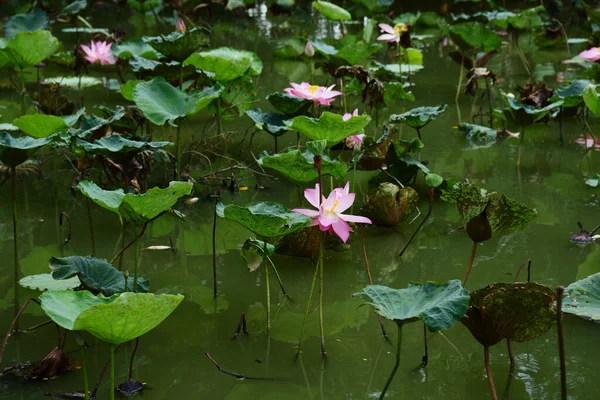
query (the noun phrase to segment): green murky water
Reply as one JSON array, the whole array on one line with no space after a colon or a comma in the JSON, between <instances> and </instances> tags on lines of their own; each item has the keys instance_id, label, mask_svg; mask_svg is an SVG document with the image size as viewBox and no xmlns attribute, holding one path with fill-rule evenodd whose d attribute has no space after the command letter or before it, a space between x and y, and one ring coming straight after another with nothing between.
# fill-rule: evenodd
<instances>
[{"instance_id":1,"label":"green murky water","mask_svg":"<svg viewBox=\"0 0 600 400\"><path fill-rule=\"evenodd\" d=\"M217 221L217 261L220 296L216 304L212 297L212 201L203 198L217 187L204 182L195 186L202 200L190 207L179 207L188 216L185 224L168 216L152 223L139 247L176 243L177 252L142 252L141 270L154 291L183 292L187 298L167 321L141 339L134 377L150 386L143 399L352 399L377 398L394 363L394 346L382 340L376 316L351 295L368 284L359 237L355 234L345 252L328 251L325 263L325 324L328 359L322 364L318 337L318 314L314 305L301 358L295 359L295 346L315 265L308 260L275 255L273 259L292 299L284 301L271 275L274 316L271 338L266 334L264 270L249 274L238 249L252 233L227 220ZM600 152L587 152L573 141L585 132L579 120L565 121L565 145L559 148L557 123L528 128L520 168L516 168L519 140L508 140L488 148L468 149L463 135L451 127L459 123L454 99L459 67L446 56L447 50L432 39L424 48L424 69L414 76L416 102L406 107L447 103L452 107L423 131L425 147L421 160L428 160L432 170L449 177L463 177L537 208L540 217L524 231L492 239L481 246L467 289L475 289L493 282L511 282L519 265L532 258L532 279L551 286L565 285L600 270L600 249L596 244L580 249L567 240L577 230L577 220L589 227L600 222L600 201L595 190L584 185L584 173L600 171ZM21 274L46 273L49 256L91 253L85 201L68 190L75 173L64 158L57 158L57 173L52 174L54 159L46 160L42 179L29 178L18 190ZM436 199L433 214L403 259L396 257L417 224L403 224L394 229L366 227L366 246L375 282L399 289L411 281L460 279L470 256L471 240L463 233L446 234L460 224L454 206ZM430 362L426 370L417 370L422 354L422 323L411 324L405 328L400 368L389 392L389 398L434 399L480 399L489 397L481 347L460 322L451 331L430 336ZM214 43L256 51L266 66L258 84L260 97L308 78L308 68L299 62L272 58L275 41L292 33L280 26L291 23L293 32L316 30L318 38L339 34L339 29L320 21L315 27L308 16L298 22L288 16L267 18L259 8L251 18L225 17L214 25ZM517 376L505 390L509 367L504 343L492 348L492 367L499 392L514 400L559 398L559 374L556 332L552 330L540 338L525 344L514 344ZM571 399L593 399L600 386L597 377L600 331L596 325L566 314L565 327L569 393ZM247 160L265 148L272 150L271 138L259 132L250 148L238 145L251 122L245 117L225 124L226 136L215 148L216 129L203 113L186 121L183 129L197 139L202 134L209 144L197 150L210 156L210 151L221 152L225 143L232 155ZM10 217L10 186L1 187L0 251L2 274L0 281L1 329L6 329L12 318L12 239ZM304 190L284 180L276 181L261 176L245 182L251 190L235 193L221 192L223 202L243 204L262 200L278 201L291 208L298 205ZM81 371L47 382L26 382L8 379L0 382L0 398L39 399L43 393L82 389ZM39 359L57 344L53 328L47 327L19 337L9 345L3 364ZM120 226L116 215L92 206L97 256L111 258L120 246ZM502 79L500 87L508 90L527 78L519 59L506 50L490 64ZM95 380L108 356L108 347L92 341L87 357L90 379ZM84 91L86 106L123 103L119 93L95 87ZM57 214L65 210L73 220L73 239L62 249ZM558 71L565 71L566 50L540 54L536 61L553 64ZM117 353L117 383L126 380L130 346ZM208 351L225 369L261 379L239 381L218 371L204 355ZM8 106L0 122L11 122L10 106L19 103L18 95L0 91L0 104ZM241 313L247 313L250 334L231 340ZM27 326L45 321L39 308L32 306L21 323ZM195 156L192 174L197 180L211 171L205 161ZM460 96L461 120L471 122L471 97ZM371 173L357 172L357 198L364 196ZM296 134L288 134L279 139L279 147L295 144ZM424 182L418 181L422 212L427 209ZM378 116L384 122L388 114L402 112L402 103ZM133 252L127 251L123 268L133 269ZM155 30L136 25L132 37ZM108 398L106 381L99 392L99 398ZM37 293L22 289L22 300ZM556 74L544 79L555 88ZM255 183L268 187L265 191L253 190ZM412 137L415 133L405 127L403 137ZM366 133L379 133L373 122ZM74 340L68 348L78 358ZM395 339L395 326L389 323L388 330ZM591 120L592 130L598 131L598 121ZM216 169L228 165L220 162L212 167ZM96 22L106 17L100 10ZM351 32L362 27L349 24ZM315 79L325 84L324 75ZM40 153L44 160L52 154Z\"/></svg>"}]
</instances>

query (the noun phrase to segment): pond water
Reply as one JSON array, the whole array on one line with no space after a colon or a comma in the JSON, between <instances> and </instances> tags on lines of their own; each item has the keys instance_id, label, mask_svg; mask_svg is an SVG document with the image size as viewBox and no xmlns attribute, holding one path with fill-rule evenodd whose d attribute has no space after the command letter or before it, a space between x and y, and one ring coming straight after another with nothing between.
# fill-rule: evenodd
<instances>
[{"instance_id":1,"label":"pond water","mask_svg":"<svg viewBox=\"0 0 600 400\"><path fill-rule=\"evenodd\" d=\"M395 361L395 324L385 323L393 343L382 340L376 315L352 295L368 284L359 234L354 234L342 251L327 251L325 259L325 323L327 360L321 361L316 300L312 308L302 354L297 359L295 348L315 266L310 260L279 255L272 256L291 299L284 299L271 274L273 312L272 335L265 334L265 269L250 274L238 249L253 234L231 221L218 219L216 240L219 299L212 299L212 230L214 201L205 197L217 190L217 183L200 180L211 171L206 161L190 153L199 202L191 206L179 205L187 220L165 217L151 223L139 247L175 243L176 252L141 252L141 270L155 292L183 293L187 298L166 321L141 339L133 376L150 387L142 394L145 400L172 399L354 399L377 398ZM460 67L450 59L435 30L418 29L416 33L437 35L423 44L424 69L411 77L416 100L380 111L379 122L412 107L448 104L450 109L423 130L424 148L420 159L443 177L465 178L536 208L540 216L524 230L495 238L482 244L466 289L473 290L494 282L512 282L520 265L532 259L531 279L555 288L600 271L600 249L596 244L582 248L569 243L569 237L577 231L577 220L590 228L600 223L600 201L597 190L584 185L585 176L600 171L600 152L588 152L574 141L586 133L581 119L564 120L565 146L559 146L557 122L529 127L518 168L519 140L510 139L487 148L470 149L456 124L472 121L472 98L461 94L457 107L455 96ZM18 188L21 274L46 273L49 256L89 254L92 250L85 198L69 191L76 174L64 157L52 159L50 152L37 154L45 160L42 179L31 177ZM413 281L461 279L469 259L471 242L464 232L450 233L461 224L454 205L435 199L433 214L402 259L397 256L419 222L403 223L395 228L365 227L365 242L374 282L398 289ZM389 398L440 399L480 399L489 397L482 349L462 324L429 338L429 366L418 370L423 352L422 322L405 326L400 367L388 394ZM268 17L260 7L245 16L221 15L212 20L214 46L229 46L256 52L266 67L258 80L260 107L269 108L264 96L309 78L309 70L302 62L276 59L272 52L278 40L304 32L324 38L341 34L340 26L319 19L316 25L310 15ZM540 338L524 344L515 343L516 373L511 385L505 387L509 368L506 346L503 342L491 349L491 365L499 393L510 399L559 399L560 387L556 330L552 329ZM590 399L600 387L597 377L600 331L596 325L566 314L565 327L569 399ZM227 161L215 159L217 153L248 161L265 148L272 152L273 140L264 132L256 134L250 149L247 140L240 146L243 134L252 124L246 117L224 123L225 136L217 138L214 121L203 112L183 123L187 137L204 135L205 143L196 150L214 161L213 169L228 167ZM301 203L303 188L283 179L246 174L249 190L232 193L221 188L221 200L226 204L270 200L294 209ZM1 327L7 328L12 320L12 233L9 182L0 189L0 248ZM82 389L82 372L78 371L51 381L27 382L14 378L0 381L0 399L39 399L43 393ZM56 345L55 328L45 327L10 342L2 365L38 360ZM92 205L96 256L110 259L121 246L120 225L116 215ZM508 92L529 78L516 54L505 47L489 66L501 77L494 94L494 105L502 106L498 87ZM534 55L537 65L552 65L557 72L543 78L553 88L563 83L556 80L571 73L561 61L568 58L566 48ZM90 347L86 355L90 380L95 381L107 359L108 347L88 336ZM124 104L119 92L102 88L84 89L85 106ZM116 353L116 382L126 381L130 344ZM67 211L73 223L73 237L67 246L60 246L65 231L57 225L59 212ZM30 326L47 320L34 304L21 321L21 326ZM357 171L356 196L362 202L372 173ZM255 378L240 381L217 370L205 355L207 351L225 369ZM131 38L162 30L153 23L144 28L131 22ZM249 333L232 340L241 312L247 315ZM426 187L421 176L416 186L421 196L420 211L427 211ZM0 90L1 104L20 104L17 94ZM97 10L90 22L101 27L110 11ZM290 132L279 139L279 148L296 144L296 135ZM126 251L122 268L133 270L133 250ZM365 110L356 95L350 99L349 109ZM74 359L80 359L74 339L66 346ZM154 128L154 135L174 136L176 130ZM365 133L374 137L382 130L372 122ZM97 398L108 398L108 386L105 380ZM349 32L360 32L363 24L347 24ZM382 52L374 56L382 62L395 62ZM318 73L314 81L324 84L332 79ZM21 289L21 301L38 293ZM416 133L405 126L401 136L411 138ZM56 34L67 43L76 39L60 32ZM592 131L598 131L599 120L590 119ZM0 122L11 122L13 116L5 114ZM125 26L125 21L113 21L114 26ZM160 171L152 181L161 184ZM528 38L521 38L526 53ZM28 78L32 91L35 78ZM347 181L336 179L335 187Z\"/></svg>"}]
</instances>

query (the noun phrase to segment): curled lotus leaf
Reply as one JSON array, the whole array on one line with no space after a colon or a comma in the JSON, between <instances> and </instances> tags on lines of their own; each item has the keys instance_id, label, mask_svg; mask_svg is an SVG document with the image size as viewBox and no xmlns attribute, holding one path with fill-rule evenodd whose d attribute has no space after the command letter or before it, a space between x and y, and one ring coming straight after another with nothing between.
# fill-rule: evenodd
<instances>
[{"instance_id":1,"label":"curled lotus leaf","mask_svg":"<svg viewBox=\"0 0 600 400\"><path fill-rule=\"evenodd\" d=\"M259 154L258 163L265 168L273 169L285 175L294 181L303 182L310 182L318 179L318 172L314 165L314 154L309 151L302 152L296 149L289 149L279 154L270 155L266 152ZM324 154L321 158L321 174L328 175L338 178L342 178L346 175L348 168L346 164L338 158L332 160Z\"/></svg>"},{"instance_id":2,"label":"curled lotus leaf","mask_svg":"<svg viewBox=\"0 0 600 400\"><path fill-rule=\"evenodd\" d=\"M364 137L361 147L361 151L358 155L354 157L353 162L358 162L360 169L370 171L379 170L384 166L390 145L394 135L397 131L396 125L391 124L385 124L383 130L383 135L375 141L370 137Z\"/></svg>"},{"instance_id":3,"label":"curled lotus leaf","mask_svg":"<svg viewBox=\"0 0 600 400\"><path fill-rule=\"evenodd\" d=\"M47 291L40 296L41 307L54 322L66 329L76 331L87 331L105 342L115 345L127 342L141 336L156 327L173 312L183 299L182 295L139 293L128 292L107 297L102 295L96 296L88 291Z\"/></svg>"},{"instance_id":4,"label":"curled lotus leaf","mask_svg":"<svg viewBox=\"0 0 600 400\"><path fill-rule=\"evenodd\" d=\"M552 117L556 116L564 102L564 100L558 100L551 103L544 107L538 108L531 105L522 103L512 96L505 93L502 93L508 105L508 109L505 111L505 115L511 116L522 126L527 126L537 122L548 116Z\"/></svg>"},{"instance_id":5,"label":"curled lotus leaf","mask_svg":"<svg viewBox=\"0 0 600 400\"><path fill-rule=\"evenodd\" d=\"M245 75L254 76L260 75L262 71L263 65L259 57L253 52L225 47L210 50L192 54L183 63L184 66L191 65L206 72L210 72L214 74L214 79L219 82L225 82L234 80Z\"/></svg>"},{"instance_id":6,"label":"curled lotus leaf","mask_svg":"<svg viewBox=\"0 0 600 400\"><path fill-rule=\"evenodd\" d=\"M361 133L372 119L367 115L356 116L344 121L342 115L337 114L326 111L318 118L313 118L305 116L298 116L290 120L285 121L285 124L292 130L299 132L303 134L312 140L327 140L329 146L333 146L348 137L354 135Z\"/></svg>"},{"instance_id":7,"label":"curled lotus leaf","mask_svg":"<svg viewBox=\"0 0 600 400\"><path fill-rule=\"evenodd\" d=\"M0 132L0 161L8 166L15 167L23 163L36 151L40 148L48 144L52 143L57 136L55 135L43 138L35 138L27 136L15 137L6 132Z\"/></svg>"},{"instance_id":8,"label":"curled lotus leaf","mask_svg":"<svg viewBox=\"0 0 600 400\"><path fill-rule=\"evenodd\" d=\"M519 282L517 283L498 283L492 284L471 293L471 298L467 314L461 321L467 327L478 342L485 346L492 346L504 339L508 339L519 342L524 342L532 340L542 335L552 327L556 319L555 295L553 290L547 286L532 282Z\"/></svg>"},{"instance_id":9,"label":"curled lotus leaf","mask_svg":"<svg viewBox=\"0 0 600 400\"><path fill-rule=\"evenodd\" d=\"M286 133L289 129L287 125L284 124L285 120L290 119L285 115L272 112L264 112L259 107L245 111L246 115L253 121L258 129L263 130L274 136L280 136Z\"/></svg>"},{"instance_id":10,"label":"curled lotus leaf","mask_svg":"<svg viewBox=\"0 0 600 400\"><path fill-rule=\"evenodd\" d=\"M170 142L147 142L127 139L119 135L111 135L109 136L105 136L92 142L92 143L78 139L75 143L75 146L83 149L86 153L103 154L119 153L140 152L146 150L155 150L174 145Z\"/></svg>"},{"instance_id":11,"label":"curled lotus leaf","mask_svg":"<svg viewBox=\"0 0 600 400\"><path fill-rule=\"evenodd\" d=\"M300 115L305 113L314 102L307 100L298 98L282 92L276 92L267 96L267 99L276 110L288 116L295 116Z\"/></svg>"},{"instance_id":12,"label":"curled lotus leaf","mask_svg":"<svg viewBox=\"0 0 600 400\"><path fill-rule=\"evenodd\" d=\"M195 27L188 30L184 33L177 32L173 32L167 35L162 35L154 37L143 37L142 41L161 53L177 61L182 62L201 47L208 47L211 39L211 31L204 27Z\"/></svg>"},{"instance_id":13,"label":"curled lotus leaf","mask_svg":"<svg viewBox=\"0 0 600 400\"><path fill-rule=\"evenodd\" d=\"M285 235L298 230L309 225L311 220L308 216L290 211L280 204L272 202L260 202L241 206L233 204L226 205L219 203L216 210L219 216L236 222L258 235L268 238Z\"/></svg>"},{"instance_id":14,"label":"curled lotus leaf","mask_svg":"<svg viewBox=\"0 0 600 400\"><path fill-rule=\"evenodd\" d=\"M379 187L370 192L363 208L364 215L372 220L374 224L381 226L391 227L400 223L415 210L419 199L418 194L413 188L409 187L401 188L393 183L384 182L379 185Z\"/></svg>"},{"instance_id":15,"label":"curled lotus leaf","mask_svg":"<svg viewBox=\"0 0 600 400\"><path fill-rule=\"evenodd\" d=\"M259 240L252 238L246 240L240 251L242 256L246 261L248 268L250 272L255 272L260 266L266 257L271 255L275 250L275 246L264 241Z\"/></svg>"},{"instance_id":16,"label":"curled lotus leaf","mask_svg":"<svg viewBox=\"0 0 600 400\"><path fill-rule=\"evenodd\" d=\"M566 287L562 311L568 313L576 315L582 318L591 320L595 322L600 322L600 273L596 273L575 282Z\"/></svg>"},{"instance_id":17,"label":"curled lotus leaf","mask_svg":"<svg viewBox=\"0 0 600 400\"><path fill-rule=\"evenodd\" d=\"M393 289L385 286L373 285L365 287L362 291L354 294L366 296L372 299L370 303L378 314L387 319L392 320L399 324L409 323L418 320L423 320L431 332L449 329L460 319L465 315L469 302L468 292L457 279L442 283L438 282L411 282L407 288L401 289Z\"/></svg>"},{"instance_id":18,"label":"curled lotus leaf","mask_svg":"<svg viewBox=\"0 0 600 400\"><path fill-rule=\"evenodd\" d=\"M401 114L395 114L391 115L388 121L391 123L403 123L413 128L418 129L422 128L435 119L447 109L447 104L433 107L418 107Z\"/></svg>"},{"instance_id":19,"label":"curled lotus leaf","mask_svg":"<svg viewBox=\"0 0 600 400\"><path fill-rule=\"evenodd\" d=\"M577 107L582 103L585 89L590 86L595 87L595 86L591 81L582 79L572 81L570 84L560 87L556 89L553 96L550 101L555 102L560 100L564 101L563 102L562 108Z\"/></svg>"},{"instance_id":20,"label":"curled lotus leaf","mask_svg":"<svg viewBox=\"0 0 600 400\"><path fill-rule=\"evenodd\" d=\"M312 5L316 9L328 19L334 21L340 21L349 20L352 18L349 12L343 8L337 5L330 2L318 0L319 1L313 1Z\"/></svg>"},{"instance_id":21,"label":"curled lotus leaf","mask_svg":"<svg viewBox=\"0 0 600 400\"><path fill-rule=\"evenodd\" d=\"M537 211L496 192L489 192L485 189L482 189L471 183L464 182L456 184L448 190L444 190L443 195L444 200L455 203L457 207L461 220L470 238L475 242L483 242L504 231L522 229L537 216Z\"/></svg>"}]
</instances>

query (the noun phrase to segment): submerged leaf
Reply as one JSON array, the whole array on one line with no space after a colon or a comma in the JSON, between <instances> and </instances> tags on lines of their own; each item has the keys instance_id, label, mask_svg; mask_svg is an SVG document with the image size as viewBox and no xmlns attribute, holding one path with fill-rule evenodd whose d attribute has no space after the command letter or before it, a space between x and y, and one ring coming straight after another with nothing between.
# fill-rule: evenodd
<instances>
[{"instance_id":1,"label":"submerged leaf","mask_svg":"<svg viewBox=\"0 0 600 400\"><path fill-rule=\"evenodd\" d=\"M370 192L366 202L362 209L365 216L372 220L375 225L390 227L397 225L415 210L419 199L418 193L412 187L407 187L401 188L392 183L384 182L379 185L379 187Z\"/></svg>"},{"instance_id":2,"label":"submerged leaf","mask_svg":"<svg viewBox=\"0 0 600 400\"><path fill-rule=\"evenodd\" d=\"M302 152L296 149L288 149L282 153L270 155L266 152L259 154L258 163L264 167L276 170L297 182L309 182L318 179L318 172L314 165L314 154L309 151ZM346 175L348 168L346 164L339 159L332 160L324 154L321 158L321 172L323 176L328 175L338 178L342 178Z\"/></svg>"}]
</instances>

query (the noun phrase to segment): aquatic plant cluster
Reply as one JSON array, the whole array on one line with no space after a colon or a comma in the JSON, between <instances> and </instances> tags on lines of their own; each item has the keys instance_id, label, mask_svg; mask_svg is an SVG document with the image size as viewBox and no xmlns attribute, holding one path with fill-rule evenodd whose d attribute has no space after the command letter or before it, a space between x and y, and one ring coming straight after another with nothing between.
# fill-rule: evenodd
<instances>
[{"instance_id":1,"label":"aquatic plant cluster","mask_svg":"<svg viewBox=\"0 0 600 400\"><path fill-rule=\"evenodd\" d=\"M565 287L554 279L554 288L531 280L531 270L544 260L525 259L507 282L490 282L481 288L473 287L468 278L486 268L484 261L473 271L481 244L525 229L544 212L462 176L451 176L434 160L426 160L428 143L442 142L439 121L456 112L455 132L462 132L468 149L481 152L497 145L514 148L519 181L525 155L537 144L526 140L526 132L557 131L545 138L560 150L568 141L583 147L587 161L600 146L587 118L600 115L600 101L595 81L600 78L600 11L582 2L575 6L544 5L510 11L491 3L455 4L455 14L444 1L443 12L400 13L392 0L355 0L339 5L332 2L291 0L198 2L156 0L99 2L81 0L62 5L62 1L7 2L0 48L0 67L7 78L0 80L1 95L19 98L0 107L0 167L11 228L12 266L8 304L14 307L0 351L0 362L15 340L49 325L57 326L59 342L42 361L30 364L12 355L15 366L4 368L2 378L50 380L70 373L81 377L81 385L51 397L95 399L137 395L147 386L133 377L141 337L160 325L169 326L169 316L194 296L201 297L204 312L218 314L228 299L245 296L222 288L220 275L238 273L221 267L217 243L222 227L237 224L247 240L230 237L264 292L264 301L242 313L233 339L240 340L248 333L277 337L277 321L298 295L286 291L286 278L273 261L293 256L315 272L302 285L307 301L301 312L287 313L287 322L298 326L297 340L289 355L301 361L312 320L317 320L322 360L338 357L328 350L328 316L325 303L325 271L338 252L360 249L367 286L346 292L352 306L341 309L344 319L369 307L384 342L396 341L394 366L383 388L369 396L410 395L394 388L406 326L421 320L424 355L417 370L428 370L430 340L460 322L480 345L491 398L498 399L490 362L490 347L504 341L510 363L509 384L516 371L512 343L529 342L555 331L559 371L561 399L567 399L567 368L563 327L563 312L600 322L600 273L585 276ZM467 235L462 280L434 281L435 275L396 289L381 284L371 269L367 240L375 226L391 229L409 225L411 234L391 256L410 266L420 238L427 233L442 201L455 206L452 235ZM152 290L142 259L143 253L187 256L183 234L175 243L140 247L150 232L166 220L180 227L192 223L184 214L204 209L211 219L200 239L210 244L212 263L199 266L212 278L188 284L185 274L170 289ZM72 224L70 214L56 207L58 246L26 273L23 267L23 234L30 229L21 189L36 175L53 180L54 197L66 190L85 211L85 222ZM289 85L262 96L271 73L256 52L214 44L221 18L249 19L256 16L276 20L283 35L269 55L301 67L288 73ZM426 54L434 47L460 68L453 103L413 107ZM554 89L543 80L547 75L522 48L529 41L528 48L579 50L563 62L568 68ZM97 235L106 226L92 216L98 212L119 222L118 245L110 255ZM99 6L131 17L131 29L109 29L97 15ZM579 233L571 237L572 246L596 246L600 225L589 231L579 222ZM272 186L296 187L299 195L284 204L272 200ZM73 235L89 237L89 253L65 255ZM86 365L91 347L108 347L106 366ZM119 350L128 354L128 379L119 385L115 380ZM24 330L20 319L38 307L47 319ZM519 71L500 72L495 58L518 56ZM222 373L241 380L260 379L222 368L207 348L205 356ZM562 131L570 119L587 129L579 138ZM588 171L585 181L589 191L599 186L600 171ZM472 97L470 122L463 122L460 102ZM289 20L306 18L314 30L291 29ZM506 92L511 73L524 75L524 83ZM88 383L88 370L102 370L95 386ZM69 169L69 188L56 177L59 170ZM276 279L282 295L271 294L271 279ZM69 347L77 347L79 356L70 355ZM101 385L107 370L109 384Z\"/></svg>"}]
</instances>

